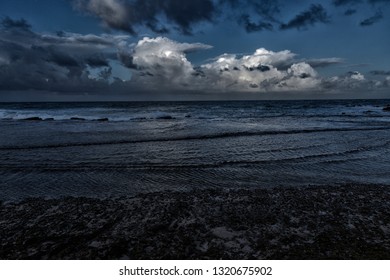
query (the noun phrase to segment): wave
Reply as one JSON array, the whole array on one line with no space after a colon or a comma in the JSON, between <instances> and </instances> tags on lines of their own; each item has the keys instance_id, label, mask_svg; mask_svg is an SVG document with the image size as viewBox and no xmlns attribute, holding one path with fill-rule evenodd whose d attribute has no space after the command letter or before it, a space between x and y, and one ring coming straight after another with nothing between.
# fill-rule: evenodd
<instances>
[{"instance_id":1,"label":"wave","mask_svg":"<svg viewBox=\"0 0 390 280\"><path fill-rule=\"evenodd\" d=\"M217 139L241 137L248 137L272 135L304 134L316 133L337 132L360 131L377 131L390 130L389 126L382 127L347 128L315 128L311 129L289 130L267 131L250 131L228 132L214 134L200 135L192 135L173 137L152 138L146 139L116 140L118 141L87 142L63 143L43 145L19 146L6 146L0 147L0 150L19 150L42 149L62 148L73 147L95 146L112 145L130 144L145 143L164 142L187 141L197 141Z\"/></svg>"},{"instance_id":2,"label":"wave","mask_svg":"<svg viewBox=\"0 0 390 280\"><path fill-rule=\"evenodd\" d=\"M155 116L151 117L142 116L134 117L102 117L80 116L53 116L47 115L49 116L41 115L19 115L15 117L6 117L0 118L0 120L4 120L27 121L100 121L121 122L152 119L160 120L164 120L177 119L171 115L167 114L159 114L161 115L156 114Z\"/></svg>"},{"instance_id":3,"label":"wave","mask_svg":"<svg viewBox=\"0 0 390 280\"><path fill-rule=\"evenodd\" d=\"M101 121L120 122L149 119L164 120L175 119L179 117L186 118L190 117L189 113L178 116L170 113L158 111L152 112L142 112L120 111L95 110L91 109L87 111L73 110L63 110L59 111L29 110L22 111L10 110L0 110L0 120L30 121Z\"/></svg>"}]
</instances>

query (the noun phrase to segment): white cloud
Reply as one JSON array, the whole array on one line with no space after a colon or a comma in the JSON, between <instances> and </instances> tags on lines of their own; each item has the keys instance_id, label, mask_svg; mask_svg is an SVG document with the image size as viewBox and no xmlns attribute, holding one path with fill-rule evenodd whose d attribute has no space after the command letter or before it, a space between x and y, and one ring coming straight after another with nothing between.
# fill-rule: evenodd
<instances>
[{"instance_id":1,"label":"white cloud","mask_svg":"<svg viewBox=\"0 0 390 280\"><path fill-rule=\"evenodd\" d=\"M139 70L133 78L134 82L144 84L145 87L154 88L168 87L179 88L188 87L193 77L194 67L191 62L187 59L186 54L193 51L209 49L212 46L198 43L191 44L185 43L179 43L163 37L151 38L146 37L141 40L128 52L132 57L133 68L137 68Z\"/></svg>"},{"instance_id":2,"label":"white cloud","mask_svg":"<svg viewBox=\"0 0 390 280\"><path fill-rule=\"evenodd\" d=\"M132 82L150 89L155 89L167 87L172 89L226 92L227 91L244 91L259 92L272 91L305 90L313 88L320 84L317 72L308 64L304 62L293 64L293 59L296 55L290 51L286 50L275 52L262 48L258 49L251 55L239 56L232 54L224 54L205 64L195 66L187 59L186 54L191 51L208 49L212 46L197 43L193 44L179 43L163 37L151 38L145 37L129 50L125 51L127 55L124 60L128 61L131 55L131 68L137 69Z\"/></svg>"},{"instance_id":3,"label":"white cloud","mask_svg":"<svg viewBox=\"0 0 390 280\"><path fill-rule=\"evenodd\" d=\"M356 71L352 72L350 74L350 79L360 81L364 81L365 79L364 75L363 75L360 73Z\"/></svg>"},{"instance_id":4,"label":"white cloud","mask_svg":"<svg viewBox=\"0 0 390 280\"><path fill-rule=\"evenodd\" d=\"M179 43L163 37L151 38L145 37L136 44L128 53L131 57L131 66L139 71L133 77L133 82L139 86L140 84L150 89L166 88L224 92L229 91L257 92L274 91L307 90L318 86L321 82L316 71L309 64L302 62L294 64L293 59L296 55L287 49L279 52L270 51L263 48L258 49L251 55L239 56L232 54L224 54L215 58L210 62L195 67L187 58L185 54L191 51L209 49L211 46L198 43L194 44Z\"/></svg>"},{"instance_id":5,"label":"white cloud","mask_svg":"<svg viewBox=\"0 0 390 280\"><path fill-rule=\"evenodd\" d=\"M293 76L302 78L315 77L317 76L317 72L308 64L304 62L299 63L295 64L294 64L286 71Z\"/></svg>"},{"instance_id":6,"label":"white cloud","mask_svg":"<svg viewBox=\"0 0 390 280\"><path fill-rule=\"evenodd\" d=\"M291 61L296 55L288 50L277 52L270 51L263 48L258 48L253 55L244 56L242 59L244 65L248 67L255 67L258 65L266 64L267 65L272 65L276 66L285 64L286 63Z\"/></svg>"}]
</instances>

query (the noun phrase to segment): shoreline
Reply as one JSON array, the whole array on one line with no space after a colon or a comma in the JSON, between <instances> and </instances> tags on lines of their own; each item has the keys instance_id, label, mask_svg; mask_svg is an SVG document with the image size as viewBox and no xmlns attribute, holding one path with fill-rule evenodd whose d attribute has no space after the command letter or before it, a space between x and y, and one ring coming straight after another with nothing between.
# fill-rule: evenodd
<instances>
[{"instance_id":1,"label":"shoreline","mask_svg":"<svg viewBox=\"0 0 390 280\"><path fill-rule=\"evenodd\" d=\"M80 197L70 197L55 199L31 198L18 202L0 202L0 259L207 259L390 259L390 186L376 185L358 185L348 184L340 186L315 186L292 188L270 188L225 190L212 189L177 192L170 191L142 194L130 197L100 199Z\"/></svg>"}]
</instances>

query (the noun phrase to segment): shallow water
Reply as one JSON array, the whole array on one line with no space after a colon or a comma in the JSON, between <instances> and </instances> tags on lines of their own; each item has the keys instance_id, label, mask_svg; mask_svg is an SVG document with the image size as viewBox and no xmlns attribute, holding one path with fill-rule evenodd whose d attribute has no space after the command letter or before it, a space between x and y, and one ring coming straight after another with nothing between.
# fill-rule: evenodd
<instances>
[{"instance_id":1,"label":"shallow water","mask_svg":"<svg viewBox=\"0 0 390 280\"><path fill-rule=\"evenodd\" d=\"M197 188L220 188L314 185L351 183L374 184L390 184L390 113L381 110L389 101L383 100L349 101L262 101L228 102L70 103L16 103L0 104L0 200L19 199L32 196L43 196L56 197L65 195L103 197L166 190L187 190ZM33 117L43 120L24 120Z\"/></svg>"}]
</instances>

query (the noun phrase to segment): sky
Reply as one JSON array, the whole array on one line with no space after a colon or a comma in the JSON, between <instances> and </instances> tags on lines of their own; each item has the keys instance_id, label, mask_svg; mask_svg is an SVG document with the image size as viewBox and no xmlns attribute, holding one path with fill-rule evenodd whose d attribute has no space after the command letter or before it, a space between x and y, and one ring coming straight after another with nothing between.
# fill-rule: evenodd
<instances>
[{"instance_id":1,"label":"sky","mask_svg":"<svg viewBox=\"0 0 390 280\"><path fill-rule=\"evenodd\" d=\"M289 99L342 98L390 98L390 0L328 0L322 1L252 0L13 0L1 0L0 5L0 101L52 101L157 100Z\"/></svg>"}]
</instances>

